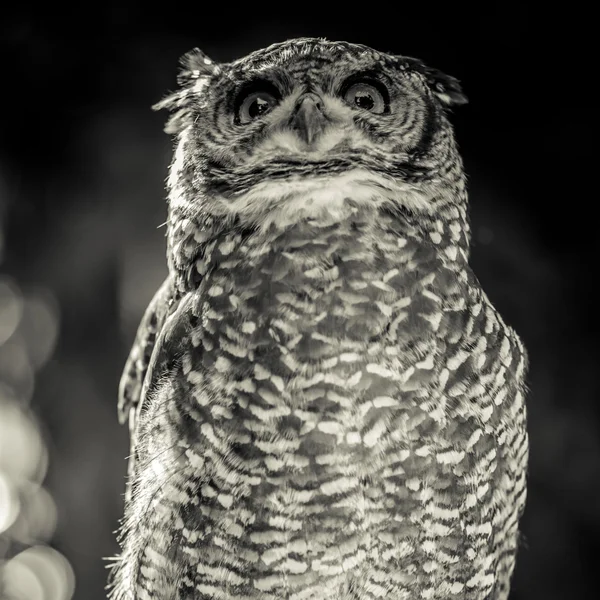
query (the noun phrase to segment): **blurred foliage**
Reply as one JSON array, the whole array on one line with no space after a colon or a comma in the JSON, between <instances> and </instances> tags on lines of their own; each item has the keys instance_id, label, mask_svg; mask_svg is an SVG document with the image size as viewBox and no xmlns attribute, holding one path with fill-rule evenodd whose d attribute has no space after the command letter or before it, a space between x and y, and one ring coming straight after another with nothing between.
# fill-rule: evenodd
<instances>
[{"instance_id":1,"label":"blurred foliage","mask_svg":"<svg viewBox=\"0 0 600 600\"><path fill-rule=\"evenodd\" d=\"M183 9L176 4L154 11L131 0L110 0L94 8L94 18L73 22L52 5L31 11L29 6L14 4L4 10L0 28L4 81L10 82L9 108L0 122L0 253L4 275L0 276L0 498L0 556L14 556L36 537L36 545L13 564L14 581L44 562L64 574L65 594L73 588L69 569L57 551L71 563L77 584L75 600L105 599L106 557L118 552L114 532L122 513L128 432L116 420L116 386L139 318L165 274L163 223L167 214L163 190L172 144L162 131L165 115L153 113L148 108L174 86L177 57L197 44L216 60L231 60L266 44L302 34L367 43L383 50L416 56L462 80L471 103L452 114L469 177L473 230L473 265L482 285L503 316L522 335L531 359L528 402L531 451L527 509L511 600L583 600L596 597L596 542L600 529L600 410L593 274L597 271L596 219L587 217L590 182L578 175L582 142L587 130L582 95L568 90L581 68L576 47L556 47L556 31L566 32L574 26L568 9L553 17L550 9L536 12L517 1L473 8L393 5L383 20L381 10L337 11L328 20L325 8L297 10L291 20L261 4L240 10L202 5ZM34 582L27 598L62 599L60 595L41 596Z\"/></svg>"}]
</instances>

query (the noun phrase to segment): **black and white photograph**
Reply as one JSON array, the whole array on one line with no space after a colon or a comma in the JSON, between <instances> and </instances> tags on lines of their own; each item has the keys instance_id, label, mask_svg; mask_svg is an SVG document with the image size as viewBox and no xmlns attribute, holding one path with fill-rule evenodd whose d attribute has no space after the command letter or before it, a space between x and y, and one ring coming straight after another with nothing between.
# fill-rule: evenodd
<instances>
[{"instance_id":1,"label":"black and white photograph","mask_svg":"<svg viewBox=\"0 0 600 600\"><path fill-rule=\"evenodd\" d=\"M0 600L590 600L598 596L596 548L600 529L600 415L595 281L599 239L590 168L595 80L581 25L594 17L574 5L537 7L515 2L472 4L161 4L108 0L96 5L8 4L0 10L0 578Z\"/></svg>"}]
</instances>

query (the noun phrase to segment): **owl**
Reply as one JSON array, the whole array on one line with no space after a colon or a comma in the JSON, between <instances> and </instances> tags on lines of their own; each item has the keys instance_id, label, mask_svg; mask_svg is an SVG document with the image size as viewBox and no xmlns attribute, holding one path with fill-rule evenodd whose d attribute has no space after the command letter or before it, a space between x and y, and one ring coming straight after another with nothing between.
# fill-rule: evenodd
<instances>
[{"instance_id":1,"label":"owl","mask_svg":"<svg viewBox=\"0 0 600 600\"><path fill-rule=\"evenodd\" d=\"M166 129L176 139L168 182L167 256L169 275L145 312L121 381L119 407L121 421L129 420L131 447L125 509L119 536L122 552L113 565L110 587L112 600L507 600L518 542L518 522L525 505L528 446L524 398L527 357L522 342L493 307L469 266L469 230L465 177L449 117L450 108L467 102L457 80L412 58L384 53L359 44L305 38L284 41L227 64L216 64L197 49L183 57L178 89L157 105L171 112Z\"/></svg>"}]
</instances>

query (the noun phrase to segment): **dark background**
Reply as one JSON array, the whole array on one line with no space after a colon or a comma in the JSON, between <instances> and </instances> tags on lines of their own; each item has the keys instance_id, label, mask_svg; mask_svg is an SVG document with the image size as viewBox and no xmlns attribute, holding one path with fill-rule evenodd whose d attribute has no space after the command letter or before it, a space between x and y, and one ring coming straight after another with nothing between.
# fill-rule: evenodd
<instances>
[{"instance_id":1,"label":"dark background","mask_svg":"<svg viewBox=\"0 0 600 600\"><path fill-rule=\"evenodd\" d=\"M153 113L149 107L174 87L178 56L197 45L216 61L228 61L276 41L299 36L322 36L367 44L383 51L414 56L460 79L471 103L454 111L453 119L469 176L473 233L472 262L485 290L507 321L520 333L530 353L528 409L531 444L528 506L522 524L525 539L518 560L511 600L595 599L596 553L600 531L600 465L598 345L594 329L596 250L595 196L590 198L589 182L594 173L581 167L592 121L584 100L596 75L581 66L579 23L587 18L565 3L556 14L509 2L477 8L427 5L420 9L374 2L336 7L282 3L275 9L260 1L219 8L198 1L192 9L171 2L156 7L127 0L112 0L83 9L33 8L23 2L2 9L0 20L0 126L0 222L2 227L0 277L25 298L34 293L46 298L58 334L50 357L37 369L16 368L10 337L0 349L0 381L21 393L20 406L28 406L38 418L50 461L44 485L56 502L57 525L50 543L70 561L76 577L76 600L105 599L105 558L118 552L113 533L122 510L128 434L116 421L116 394L119 377L140 316L166 272L163 222L166 216L164 185L172 144L162 128L167 115ZM29 331L30 354L52 334L51 326Z\"/></svg>"}]
</instances>

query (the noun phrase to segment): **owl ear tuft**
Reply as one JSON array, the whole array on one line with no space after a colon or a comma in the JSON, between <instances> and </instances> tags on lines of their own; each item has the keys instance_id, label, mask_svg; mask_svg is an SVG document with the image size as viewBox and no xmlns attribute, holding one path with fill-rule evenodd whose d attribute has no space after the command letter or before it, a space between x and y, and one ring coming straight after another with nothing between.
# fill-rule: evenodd
<instances>
[{"instance_id":1,"label":"owl ear tuft","mask_svg":"<svg viewBox=\"0 0 600 600\"><path fill-rule=\"evenodd\" d=\"M153 110L168 109L172 114L165 126L165 132L175 134L181 131L189 122L192 102L202 95L202 91L211 76L220 73L221 68L199 49L195 48L181 57L179 62L181 66L177 79L180 88L176 91L169 94L160 101L152 106Z\"/></svg>"},{"instance_id":2,"label":"owl ear tuft","mask_svg":"<svg viewBox=\"0 0 600 600\"><path fill-rule=\"evenodd\" d=\"M431 90L436 97L446 106L453 106L468 104L468 99L462 90L460 83L457 79L442 72L436 69L425 67L424 74Z\"/></svg>"},{"instance_id":3,"label":"owl ear tuft","mask_svg":"<svg viewBox=\"0 0 600 600\"><path fill-rule=\"evenodd\" d=\"M424 77L427 84L434 96L446 107L461 105L468 103L468 99L462 90L460 83L457 79L444 73L440 70L429 67L419 60L411 58L406 58L406 66L400 68L408 68L418 72Z\"/></svg>"},{"instance_id":4,"label":"owl ear tuft","mask_svg":"<svg viewBox=\"0 0 600 600\"><path fill-rule=\"evenodd\" d=\"M180 61L181 68L177 80L180 85L185 86L192 84L201 77L205 77L216 74L220 71L220 67L203 52L200 49L196 48L180 57Z\"/></svg>"}]
</instances>

